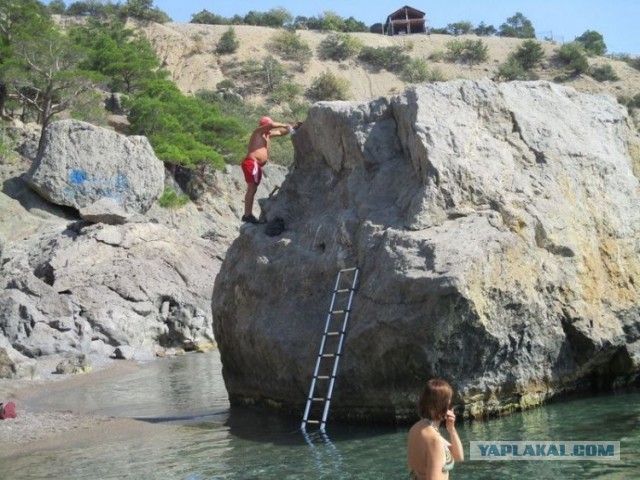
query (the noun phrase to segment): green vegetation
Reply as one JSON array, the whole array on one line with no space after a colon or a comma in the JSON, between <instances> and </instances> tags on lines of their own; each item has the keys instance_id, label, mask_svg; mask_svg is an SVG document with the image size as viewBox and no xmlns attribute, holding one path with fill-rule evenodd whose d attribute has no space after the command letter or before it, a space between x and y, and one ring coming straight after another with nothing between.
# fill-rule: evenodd
<instances>
[{"instance_id":1,"label":"green vegetation","mask_svg":"<svg viewBox=\"0 0 640 480\"><path fill-rule=\"evenodd\" d=\"M88 0L86 1L78 1L70 3L68 7L63 10L64 3L59 1L53 1L47 6L50 13L74 16L86 16L94 18L103 18L116 17L123 21L129 18L150 22L163 23L171 22L171 18L164 12L157 8L153 7L153 0L127 0L123 3L102 2L97 0Z\"/></svg>"},{"instance_id":2,"label":"green vegetation","mask_svg":"<svg viewBox=\"0 0 640 480\"><path fill-rule=\"evenodd\" d=\"M589 64L582 45L577 42L570 42L561 46L557 53L557 58L561 64L565 67L568 76L573 77L587 72L589 68Z\"/></svg>"},{"instance_id":3,"label":"green vegetation","mask_svg":"<svg viewBox=\"0 0 640 480\"><path fill-rule=\"evenodd\" d=\"M524 70L528 71L533 69L540 65L545 55L544 50L541 44L534 40L526 40L517 48L516 52L512 54L513 58L522 66Z\"/></svg>"},{"instance_id":4,"label":"green vegetation","mask_svg":"<svg viewBox=\"0 0 640 480\"><path fill-rule=\"evenodd\" d=\"M127 94L131 94L141 90L148 81L166 76L167 72L159 69L160 63L150 43L144 37L130 29L124 27L124 23L116 19L105 21L90 19L86 26L72 28L69 34L74 43L84 48L88 52L86 60L82 64L83 68L103 74L108 79L108 86L111 92L123 92Z\"/></svg>"},{"instance_id":5,"label":"green vegetation","mask_svg":"<svg viewBox=\"0 0 640 480\"><path fill-rule=\"evenodd\" d=\"M511 17L507 18L506 22L501 25L496 35L504 37L527 38L535 38L535 30L530 20L525 17L522 13L518 12Z\"/></svg>"},{"instance_id":6,"label":"green vegetation","mask_svg":"<svg viewBox=\"0 0 640 480\"><path fill-rule=\"evenodd\" d=\"M289 11L281 7L277 7L266 12L250 11L243 17L237 15L231 18L227 18L205 10L192 15L191 23L224 25L243 25L263 26L275 28L301 29L342 32L369 32L368 26L352 17L345 19L331 11L325 11L322 15L309 17L299 16L294 19Z\"/></svg>"},{"instance_id":7,"label":"green vegetation","mask_svg":"<svg viewBox=\"0 0 640 480\"><path fill-rule=\"evenodd\" d=\"M324 71L319 77L315 78L306 93L307 97L313 101L347 100L349 97L350 84L345 78L339 77L328 71Z\"/></svg>"},{"instance_id":8,"label":"green vegetation","mask_svg":"<svg viewBox=\"0 0 640 480\"><path fill-rule=\"evenodd\" d=\"M216 53L222 55L235 53L239 47L240 43L233 28L229 26L229 28L221 37L217 44L216 49Z\"/></svg>"},{"instance_id":9,"label":"green vegetation","mask_svg":"<svg viewBox=\"0 0 640 480\"><path fill-rule=\"evenodd\" d=\"M600 56L605 54L607 49L604 39L602 35L596 31L587 30L580 36L574 40L580 44L581 44L587 54Z\"/></svg>"},{"instance_id":10,"label":"green vegetation","mask_svg":"<svg viewBox=\"0 0 640 480\"><path fill-rule=\"evenodd\" d=\"M466 21L461 21L459 22L451 23L447 25L446 29L449 34L454 35L458 35L467 34L471 32L473 28L473 23Z\"/></svg>"},{"instance_id":11,"label":"green vegetation","mask_svg":"<svg viewBox=\"0 0 640 480\"><path fill-rule=\"evenodd\" d=\"M497 32L496 28L492 25L487 25L483 22L479 22L481 23L474 29L473 28L473 33L474 33L479 36L491 36L496 34Z\"/></svg>"},{"instance_id":12,"label":"green vegetation","mask_svg":"<svg viewBox=\"0 0 640 480\"><path fill-rule=\"evenodd\" d=\"M511 56L504 63L499 66L497 74L498 79L505 81L524 80L529 80L533 79L532 74L524 69L522 65L515 58Z\"/></svg>"},{"instance_id":13,"label":"green vegetation","mask_svg":"<svg viewBox=\"0 0 640 480\"><path fill-rule=\"evenodd\" d=\"M620 79L613 68L610 64L604 64L602 65L597 65L590 68L588 73L591 77L600 82L607 81L617 81Z\"/></svg>"},{"instance_id":14,"label":"green vegetation","mask_svg":"<svg viewBox=\"0 0 640 480\"><path fill-rule=\"evenodd\" d=\"M377 47L370 47L366 46L361 49L358 59L376 69L384 69L390 72L399 73L406 66L412 57L405 53L406 48L399 46Z\"/></svg>"},{"instance_id":15,"label":"green vegetation","mask_svg":"<svg viewBox=\"0 0 640 480\"><path fill-rule=\"evenodd\" d=\"M632 97L624 96L619 96L617 100L620 104L624 105L631 111L635 109L640 109L640 93L639 93Z\"/></svg>"},{"instance_id":16,"label":"green vegetation","mask_svg":"<svg viewBox=\"0 0 640 480\"><path fill-rule=\"evenodd\" d=\"M430 69L426 61L422 59L410 59L409 61L402 69L399 76L402 80L408 83L422 83L429 82L444 81L445 79L442 73L436 69L434 70Z\"/></svg>"},{"instance_id":17,"label":"green vegetation","mask_svg":"<svg viewBox=\"0 0 640 480\"><path fill-rule=\"evenodd\" d=\"M176 208L182 206L186 204L190 201L189 196L184 194L178 194L176 191L169 187L165 187L162 195L158 200L158 204L164 208Z\"/></svg>"},{"instance_id":18,"label":"green vegetation","mask_svg":"<svg viewBox=\"0 0 640 480\"><path fill-rule=\"evenodd\" d=\"M472 40L468 39L463 41L453 40L446 44L447 50L447 60L454 62L459 62L470 65L478 64L487 60L488 56L488 46L481 40Z\"/></svg>"},{"instance_id":19,"label":"green vegetation","mask_svg":"<svg viewBox=\"0 0 640 480\"><path fill-rule=\"evenodd\" d=\"M363 47L362 41L346 33L338 33L336 34L331 34L321 41L318 48L318 55L321 60L326 60L343 61L356 56L360 52Z\"/></svg>"},{"instance_id":20,"label":"green vegetation","mask_svg":"<svg viewBox=\"0 0 640 480\"><path fill-rule=\"evenodd\" d=\"M184 96L173 83L166 80L154 80L129 103L129 117L132 133L147 136L158 158L170 163L178 164L191 168L200 163L210 164L217 168L222 168L226 162L236 161L244 152L244 132L237 121L221 115L215 105L209 104L196 97Z\"/></svg>"},{"instance_id":21,"label":"green vegetation","mask_svg":"<svg viewBox=\"0 0 640 480\"><path fill-rule=\"evenodd\" d=\"M310 47L299 35L292 31L286 30L281 30L274 35L270 40L269 44L272 50L279 54L282 59L296 62L298 64L300 71L304 72L307 64L309 63L313 55Z\"/></svg>"}]
</instances>

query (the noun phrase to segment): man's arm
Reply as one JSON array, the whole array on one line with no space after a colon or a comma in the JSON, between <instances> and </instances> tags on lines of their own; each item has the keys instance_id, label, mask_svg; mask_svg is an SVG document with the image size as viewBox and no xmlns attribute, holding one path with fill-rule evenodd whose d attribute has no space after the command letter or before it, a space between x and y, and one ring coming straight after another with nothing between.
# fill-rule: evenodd
<instances>
[{"instance_id":1,"label":"man's arm","mask_svg":"<svg viewBox=\"0 0 640 480\"><path fill-rule=\"evenodd\" d=\"M267 124L259 127L255 130L262 135L267 133L273 137L283 136L289 133L289 129L291 125L277 122L272 122L271 124Z\"/></svg>"}]
</instances>

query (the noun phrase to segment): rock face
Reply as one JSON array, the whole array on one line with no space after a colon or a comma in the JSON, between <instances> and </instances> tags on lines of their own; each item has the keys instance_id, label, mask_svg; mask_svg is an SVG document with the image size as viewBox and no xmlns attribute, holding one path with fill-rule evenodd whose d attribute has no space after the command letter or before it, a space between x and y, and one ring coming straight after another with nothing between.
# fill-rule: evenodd
<instances>
[{"instance_id":1,"label":"rock face","mask_svg":"<svg viewBox=\"0 0 640 480\"><path fill-rule=\"evenodd\" d=\"M46 130L43 149L26 176L27 182L42 196L50 202L79 209L87 207L106 198L114 200L128 213L144 213L162 193L164 182L164 165L157 158L146 137L138 136L126 137L112 131L75 120L62 120L51 124Z\"/></svg>"},{"instance_id":2,"label":"rock face","mask_svg":"<svg viewBox=\"0 0 640 480\"><path fill-rule=\"evenodd\" d=\"M414 417L417 399L426 378L443 377L456 387L456 403L466 416L481 416L524 408L568 392L640 383L640 193L640 144L623 108L611 97L580 94L571 89L543 82L495 84L489 81L454 81L417 88L389 101L316 103L295 139L297 164L277 195L264 205L268 218L283 217L287 229L277 237L266 236L262 225L244 227L229 251L216 280L212 304L215 335L220 347L225 381L232 403L269 402L302 414L338 269L358 265L362 272L331 408L331 418L394 420Z\"/></svg>"},{"instance_id":3,"label":"rock face","mask_svg":"<svg viewBox=\"0 0 640 480\"><path fill-rule=\"evenodd\" d=\"M34 357L69 352L112 354L116 346L130 346L139 358L150 358L158 348L189 347L214 343L210 312L210 293L221 262L218 258L220 251L204 239L185 237L180 231L149 223L139 223L116 226L76 222L61 232L56 230L30 237L29 241L9 244L3 251L2 280L0 295L0 330L16 351L28 357Z\"/></svg>"}]
</instances>

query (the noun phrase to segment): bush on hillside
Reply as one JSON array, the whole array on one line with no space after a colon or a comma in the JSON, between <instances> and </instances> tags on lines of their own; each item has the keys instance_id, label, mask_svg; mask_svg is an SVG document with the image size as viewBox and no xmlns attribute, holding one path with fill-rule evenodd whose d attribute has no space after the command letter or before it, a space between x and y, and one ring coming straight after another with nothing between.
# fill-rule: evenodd
<instances>
[{"instance_id":1,"label":"bush on hillside","mask_svg":"<svg viewBox=\"0 0 640 480\"><path fill-rule=\"evenodd\" d=\"M321 60L326 60L343 61L355 56L360 52L363 47L362 41L346 33L337 33L335 34L331 34L321 41L318 48L318 55Z\"/></svg>"},{"instance_id":2,"label":"bush on hillside","mask_svg":"<svg viewBox=\"0 0 640 480\"><path fill-rule=\"evenodd\" d=\"M580 37L576 37L575 41L581 44L587 54L592 55L596 55L600 56L605 54L607 49L603 36L599 32L595 31L587 30Z\"/></svg>"},{"instance_id":3,"label":"bush on hillside","mask_svg":"<svg viewBox=\"0 0 640 480\"><path fill-rule=\"evenodd\" d=\"M619 76L618 76L613 68L610 64L606 64L602 65L598 65L594 66L589 69L589 75L596 80L600 82L607 81L616 81L620 80Z\"/></svg>"},{"instance_id":4,"label":"bush on hillside","mask_svg":"<svg viewBox=\"0 0 640 480\"><path fill-rule=\"evenodd\" d=\"M289 80L292 76L281 62L269 55L261 62L253 59L243 62L238 73L234 73L235 78L242 86L239 93L246 94L261 94L266 95L272 92L282 83Z\"/></svg>"},{"instance_id":5,"label":"bush on hillside","mask_svg":"<svg viewBox=\"0 0 640 480\"><path fill-rule=\"evenodd\" d=\"M587 72L589 66L588 61L581 44L577 42L572 42L562 45L557 52L557 59L567 68L569 75L576 76Z\"/></svg>"},{"instance_id":6,"label":"bush on hillside","mask_svg":"<svg viewBox=\"0 0 640 480\"><path fill-rule=\"evenodd\" d=\"M234 53L239 49L240 43L238 39L234 29L230 26L227 31L225 31L218 42L216 48L216 52L221 55Z\"/></svg>"},{"instance_id":7,"label":"bush on hillside","mask_svg":"<svg viewBox=\"0 0 640 480\"><path fill-rule=\"evenodd\" d=\"M281 30L272 37L269 44L273 51L279 54L282 59L297 62L301 71L304 71L306 66L310 61L313 55L310 47L299 35L292 31L286 30Z\"/></svg>"},{"instance_id":8,"label":"bush on hillside","mask_svg":"<svg viewBox=\"0 0 640 480\"><path fill-rule=\"evenodd\" d=\"M634 58L628 58L630 59L626 61L629 65L637 70L640 70L640 57L636 57Z\"/></svg>"},{"instance_id":9,"label":"bush on hillside","mask_svg":"<svg viewBox=\"0 0 640 480\"><path fill-rule=\"evenodd\" d=\"M349 96L350 83L346 79L337 76L329 71L326 71L314 79L311 85L306 92L306 96L312 101L324 101L347 100Z\"/></svg>"},{"instance_id":10,"label":"bush on hillside","mask_svg":"<svg viewBox=\"0 0 640 480\"><path fill-rule=\"evenodd\" d=\"M447 60L454 62L459 62L471 65L480 63L486 61L488 58L488 46L481 40L476 41L468 39L463 41L457 40L452 40L446 44L447 50Z\"/></svg>"},{"instance_id":11,"label":"bush on hillside","mask_svg":"<svg viewBox=\"0 0 640 480\"><path fill-rule=\"evenodd\" d=\"M525 80L533 80L538 78L530 71L525 70L521 63L514 57L510 56L505 62L498 67L497 76L498 80L504 81Z\"/></svg>"},{"instance_id":12,"label":"bush on hillside","mask_svg":"<svg viewBox=\"0 0 640 480\"><path fill-rule=\"evenodd\" d=\"M399 46L379 47L372 47L364 46L357 59L377 69L384 69L391 72L400 72L410 60L410 56L404 52L404 48Z\"/></svg>"},{"instance_id":13,"label":"bush on hillside","mask_svg":"<svg viewBox=\"0 0 640 480\"><path fill-rule=\"evenodd\" d=\"M525 71L531 70L538 66L544 58L545 54L542 46L538 41L528 39L524 41L516 50L512 55L513 59L519 63Z\"/></svg>"}]
</instances>

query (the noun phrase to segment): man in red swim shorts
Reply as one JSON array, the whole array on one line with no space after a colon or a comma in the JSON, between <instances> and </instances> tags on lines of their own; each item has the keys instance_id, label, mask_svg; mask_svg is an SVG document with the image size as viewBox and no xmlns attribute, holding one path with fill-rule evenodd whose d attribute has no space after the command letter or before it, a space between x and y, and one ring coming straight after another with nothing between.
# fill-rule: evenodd
<instances>
[{"instance_id":1,"label":"man in red swim shorts","mask_svg":"<svg viewBox=\"0 0 640 480\"><path fill-rule=\"evenodd\" d=\"M247 191L245 197L245 203L244 214L242 218L242 222L258 223L258 221L252 213L254 198L259 184L262 178L262 167L268 162L270 143L270 137L276 137L283 136L289 133L293 128L289 125L275 122L266 115L259 120L259 125L253 132L250 138L246 158L243 160L241 165L247 185Z\"/></svg>"}]
</instances>

